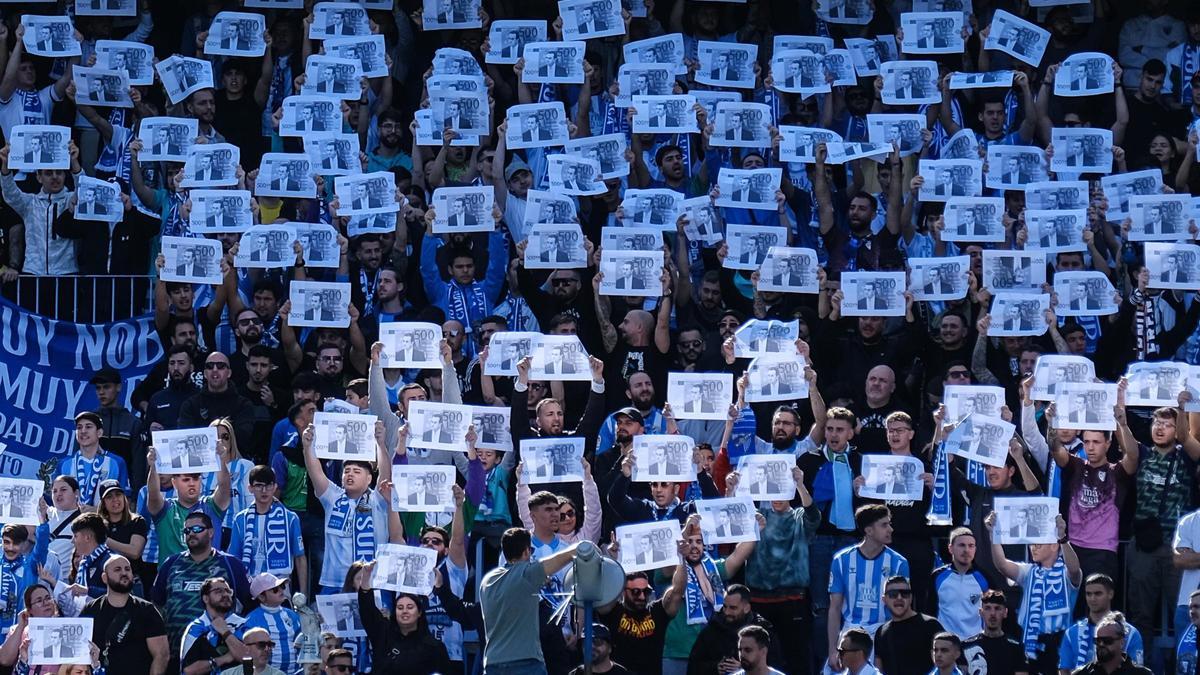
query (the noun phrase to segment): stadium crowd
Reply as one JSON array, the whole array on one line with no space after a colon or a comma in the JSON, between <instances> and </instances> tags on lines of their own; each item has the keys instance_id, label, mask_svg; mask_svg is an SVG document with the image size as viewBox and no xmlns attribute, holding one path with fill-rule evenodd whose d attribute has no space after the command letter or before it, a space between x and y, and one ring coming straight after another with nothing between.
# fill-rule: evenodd
<instances>
[{"instance_id":1,"label":"stadium crowd","mask_svg":"<svg viewBox=\"0 0 1200 675\"><path fill-rule=\"evenodd\" d=\"M577 12L573 2L394 2L62 0L0 5L0 168L3 284L45 288L57 278L144 276L163 359L140 382L106 366L91 377L99 407L75 412L73 447L54 459L35 524L4 524L0 580L0 667L14 673L486 673L973 675L1197 672L1200 608L1200 438L1200 336L1200 250L1194 250L1200 108L1200 5L1166 0L1058 2L1010 0L633 1L607 36L586 38L610 0ZM636 42L681 34L667 97L692 96L688 132L642 132L617 76ZM784 36L804 36L835 51L863 39L883 58L853 63L859 77L814 94L783 91L771 57ZM579 83L532 83L525 60L496 61L493 21L537 21L550 44L581 35ZM647 285L604 246L634 208L629 191L666 190L702 205L649 223L661 261ZM417 441L409 409L425 403L495 407L510 417L499 451L473 425L452 451ZM203 62L208 82L153 68L151 83L82 92L74 69L107 66L112 41L148 44L158 65L178 56ZM568 569L586 541L638 567L590 625L569 601ZM334 71L305 65L335 51L329 39L361 4L387 69L339 95ZM980 184L960 196L998 199L997 231L973 233L928 187L941 160L974 163ZM1099 172L1013 167L1015 178L993 181L1004 147L1036 149L1035 165L1057 166L1061 129L1110 132ZM308 242L244 266L243 231L286 223L326 224L336 231L336 260L317 268ZM725 229L745 225L784 232L774 246L813 252L812 288L767 291L765 258ZM491 342L507 331L555 336L587 355L559 380L530 353L513 353L507 376L487 373ZM324 172L313 159L310 191L258 175L280 152L303 159L323 137L349 141L353 167ZM164 473L155 433L213 427L218 470ZM787 498L755 501L748 534L714 545L703 502L756 494L757 480L787 485ZM47 661L32 650L32 624L53 617L92 619L90 657ZM589 195L571 189L557 156L583 157L575 141L618 135L617 165ZM369 460L318 457L320 414L371 415ZM902 14L912 11L958 14L963 51L906 53ZM1034 223L1055 183L1083 186L1071 245L1039 246ZM397 480L410 467L450 467L455 482L441 511L398 507ZM1145 195L1187 196L1182 230L1163 236L1131 207L1123 174L1151 177ZM394 592L376 555L385 545L433 550L427 593ZM654 480L633 456L641 435L686 438L689 480ZM258 57L211 53L210 27L226 12L263 17ZM168 282L179 237L220 242L217 283ZM564 109L571 144L526 143L507 110L540 102ZM728 378L714 415L689 415L668 393L678 372ZM202 203L193 184L254 193L235 215L244 226L213 230L191 212ZM438 325L429 367L392 367L395 322ZM919 499L864 495L879 455L916 465ZM1072 97L1055 87L1072 55L1108 55L1106 90ZM962 256L946 297L919 300L922 288L872 281ZM936 63L929 103L892 103L890 63ZM548 222L579 231L569 266L530 263L531 236ZM734 136L711 92L768 109L767 134L730 146ZM679 538L645 567L617 532L637 523L670 523ZM293 304L297 281L345 284L344 323ZM565 483L524 449L550 438L582 438L582 458ZM1102 311L1079 311L1055 281L1062 273L1091 273L1111 286ZM868 120L897 113L919 118L916 146L905 151L898 136L848 161L833 156L881 142ZM727 65L711 56L712 45L753 45L750 87L712 85ZM1018 17L1046 32L1034 58L989 33L997 16ZM448 86L482 87L484 129L474 134L443 101ZM436 212L435 191L490 188L483 218ZM237 147L233 179L210 186L190 156L224 143ZM141 124L170 117L195 125L186 150L153 147ZM303 125L287 101L329 92L340 129ZM351 202L341 183L367 173L387 176L383 206ZM43 143L14 132L29 127L70 129L54 168L39 168ZM740 201L736 170L781 172L756 206ZM1063 409L1054 387L1070 382L1099 393L1104 409ZM51 30L30 18L67 16L80 51L57 57ZM790 389L761 383L758 359L800 364ZM116 187L113 218L86 217L100 187L80 187L90 177ZM1051 497L1051 513L1002 514L1006 498ZM764 351L743 346L746 333L766 324L791 331ZM741 468L754 456L784 456L789 467L771 480ZM947 390L999 393L986 412L946 401ZM983 87L960 88L951 73L1007 72L1012 77ZM1015 287L1049 301L1027 317L1006 303ZM1008 429L990 462L981 449L983 425ZM793 127L834 133L792 154ZM1031 265L1018 256L1004 280L989 255L1034 252ZM538 210L565 194L569 213ZM968 155L946 156L965 129ZM1066 364L1086 364L1087 377L1070 379Z\"/></svg>"}]
</instances>

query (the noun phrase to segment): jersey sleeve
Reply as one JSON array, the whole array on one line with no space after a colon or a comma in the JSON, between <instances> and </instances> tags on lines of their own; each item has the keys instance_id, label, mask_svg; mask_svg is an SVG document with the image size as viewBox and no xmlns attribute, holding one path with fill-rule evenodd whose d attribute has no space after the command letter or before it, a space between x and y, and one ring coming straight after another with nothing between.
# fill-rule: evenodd
<instances>
[{"instance_id":1,"label":"jersey sleeve","mask_svg":"<svg viewBox=\"0 0 1200 675\"><path fill-rule=\"evenodd\" d=\"M847 580L845 579L844 564L844 556L835 556L831 564L830 571L830 575L828 591L830 594L837 593L844 595L847 593Z\"/></svg>"}]
</instances>

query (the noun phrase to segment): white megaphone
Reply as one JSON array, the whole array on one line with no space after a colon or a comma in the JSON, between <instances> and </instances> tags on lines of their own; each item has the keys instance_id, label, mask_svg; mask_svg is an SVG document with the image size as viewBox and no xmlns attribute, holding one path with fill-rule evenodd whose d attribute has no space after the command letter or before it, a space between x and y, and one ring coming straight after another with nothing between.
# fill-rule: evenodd
<instances>
[{"instance_id":1,"label":"white megaphone","mask_svg":"<svg viewBox=\"0 0 1200 675\"><path fill-rule=\"evenodd\" d=\"M568 570L565 577L565 586L573 595L573 601L577 606L587 602L602 606L615 601L620 597L624 589L625 575L623 568L617 561L603 555L593 543L584 541L579 544L574 563Z\"/></svg>"}]
</instances>

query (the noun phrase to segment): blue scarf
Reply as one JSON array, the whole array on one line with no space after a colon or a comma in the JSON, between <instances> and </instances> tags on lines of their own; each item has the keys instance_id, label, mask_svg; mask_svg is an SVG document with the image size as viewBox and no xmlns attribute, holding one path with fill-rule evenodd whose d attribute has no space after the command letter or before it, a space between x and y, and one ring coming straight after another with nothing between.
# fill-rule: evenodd
<instances>
[{"instance_id":1,"label":"blue scarf","mask_svg":"<svg viewBox=\"0 0 1200 675\"><path fill-rule=\"evenodd\" d=\"M934 470L934 483L931 496L930 507L927 513L927 521L930 526L947 525L952 525L951 494L949 464L945 451L944 443L939 443L935 451Z\"/></svg>"},{"instance_id":2,"label":"blue scarf","mask_svg":"<svg viewBox=\"0 0 1200 675\"><path fill-rule=\"evenodd\" d=\"M705 595L694 567L690 565L685 565L687 570L687 583L685 591L685 599L688 625L706 624L714 611L720 611L723 605L724 586L715 562L706 554L701 560L700 564L709 583L713 595L711 599Z\"/></svg>"},{"instance_id":3,"label":"blue scarf","mask_svg":"<svg viewBox=\"0 0 1200 675\"><path fill-rule=\"evenodd\" d=\"M371 491L367 490L352 506L350 498L343 492L334 505L328 521L328 528L335 531L339 530L352 536L352 554L354 560L370 561L375 559L376 548L373 513L370 504ZM350 511L354 509L352 518Z\"/></svg>"},{"instance_id":4,"label":"blue scarf","mask_svg":"<svg viewBox=\"0 0 1200 675\"><path fill-rule=\"evenodd\" d=\"M0 557L0 598L5 604L0 613L0 627L6 628L13 624L18 611L21 600L18 596L19 585L17 575L21 568L24 560L24 556L19 556L11 561L6 558Z\"/></svg>"},{"instance_id":5,"label":"blue scarf","mask_svg":"<svg viewBox=\"0 0 1200 675\"><path fill-rule=\"evenodd\" d=\"M690 146L690 139L688 135L684 134L676 134L674 142L680 149L681 155L681 161L684 167L686 176L692 176L692 164Z\"/></svg>"},{"instance_id":6,"label":"blue scarf","mask_svg":"<svg viewBox=\"0 0 1200 675\"><path fill-rule=\"evenodd\" d=\"M446 282L448 309L448 319L455 319L460 321L468 334L473 332L473 327L490 313L488 303L482 284L477 281L465 287L452 280ZM464 344L464 355L473 356L467 352L474 351L467 348L473 341L468 339Z\"/></svg>"},{"instance_id":7,"label":"blue scarf","mask_svg":"<svg viewBox=\"0 0 1200 675\"><path fill-rule=\"evenodd\" d=\"M101 559L107 560L110 550L106 544L101 544L85 557L79 560L75 576L74 583L87 587L89 586L88 579L92 571L92 567Z\"/></svg>"},{"instance_id":8,"label":"blue scarf","mask_svg":"<svg viewBox=\"0 0 1200 675\"><path fill-rule=\"evenodd\" d=\"M285 54L275 59L268 100L270 104L265 107L262 122L262 135L269 138L272 134L272 126L271 113L289 94L293 78L290 63L290 54Z\"/></svg>"},{"instance_id":9,"label":"blue scarf","mask_svg":"<svg viewBox=\"0 0 1200 675\"><path fill-rule=\"evenodd\" d=\"M735 420L727 451L730 463L735 465L741 456L756 454L756 423L754 411L748 406L739 411L738 419Z\"/></svg>"},{"instance_id":10,"label":"blue scarf","mask_svg":"<svg viewBox=\"0 0 1200 675\"><path fill-rule=\"evenodd\" d=\"M829 522L839 530L851 532L855 529L853 511L853 478L848 459L849 448L841 453L834 453L827 446L821 450L827 462L819 469L814 481L813 498L816 503L830 503Z\"/></svg>"},{"instance_id":11,"label":"blue scarf","mask_svg":"<svg viewBox=\"0 0 1200 675\"><path fill-rule=\"evenodd\" d=\"M1190 106L1192 101L1191 94L1192 90L1191 81L1192 76L1200 70L1200 44L1194 44L1189 41L1182 46L1180 61L1177 65L1180 70L1180 84L1178 94L1178 102L1186 106Z\"/></svg>"},{"instance_id":12,"label":"blue scarf","mask_svg":"<svg viewBox=\"0 0 1200 675\"><path fill-rule=\"evenodd\" d=\"M1038 639L1044 634L1051 634L1063 629L1071 617L1072 605L1065 563L1061 557L1049 569L1035 563L1029 573L1031 577L1028 583L1028 594L1024 601L1020 624L1024 626L1023 645L1027 658L1034 659L1045 648Z\"/></svg>"},{"instance_id":13,"label":"blue scarf","mask_svg":"<svg viewBox=\"0 0 1200 675\"><path fill-rule=\"evenodd\" d=\"M20 96L22 104L23 120L23 124L36 125L44 124L43 110L42 103L38 89L17 89L16 94Z\"/></svg>"},{"instance_id":14,"label":"blue scarf","mask_svg":"<svg viewBox=\"0 0 1200 675\"><path fill-rule=\"evenodd\" d=\"M80 488L80 503L93 504L96 492L101 476L107 452L98 449L96 456L89 462L81 454L73 459L76 480Z\"/></svg>"},{"instance_id":15,"label":"blue scarf","mask_svg":"<svg viewBox=\"0 0 1200 675\"><path fill-rule=\"evenodd\" d=\"M265 554L266 571L287 570L290 566L287 524L287 510L277 499L271 506L263 518L265 522L264 532L258 532L259 515L255 507L251 507L251 512L246 519L241 558L247 569L253 570L255 561L262 561Z\"/></svg>"},{"instance_id":16,"label":"blue scarf","mask_svg":"<svg viewBox=\"0 0 1200 675\"><path fill-rule=\"evenodd\" d=\"M605 135L615 133L620 130L620 117L618 107L606 97L602 99L604 101L603 122L601 135Z\"/></svg>"}]
</instances>

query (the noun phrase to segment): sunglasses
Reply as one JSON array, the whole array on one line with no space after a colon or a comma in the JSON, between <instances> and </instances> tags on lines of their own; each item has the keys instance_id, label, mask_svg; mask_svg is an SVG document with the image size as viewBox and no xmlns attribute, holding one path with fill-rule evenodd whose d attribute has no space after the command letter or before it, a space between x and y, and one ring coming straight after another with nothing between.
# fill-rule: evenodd
<instances>
[{"instance_id":1,"label":"sunglasses","mask_svg":"<svg viewBox=\"0 0 1200 675\"><path fill-rule=\"evenodd\" d=\"M428 545L432 546L434 545L439 546L444 545L444 541L439 537L428 537L420 539L420 543L424 545Z\"/></svg>"},{"instance_id":2,"label":"sunglasses","mask_svg":"<svg viewBox=\"0 0 1200 675\"><path fill-rule=\"evenodd\" d=\"M184 534L198 534L210 529L206 526L202 525L194 525L183 528Z\"/></svg>"},{"instance_id":3,"label":"sunglasses","mask_svg":"<svg viewBox=\"0 0 1200 675\"><path fill-rule=\"evenodd\" d=\"M353 666L345 664L329 664L326 668L331 671L342 672L347 673L352 671Z\"/></svg>"},{"instance_id":4,"label":"sunglasses","mask_svg":"<svg viewBox=\"0 0 1200 675\"><path fill-rule=\"evenodd\" d=\"M552 279L552 285L557 286L567 286L576 283L576 279L562 278Z\"/></svg>"},{"instance_id":5,"label":"sunglasses","mask_svg":"<svg viewBox=\"0 0 1200 675\"><path fill-rule=\"evenodd\" d=\"M237 322L239 326L260 325L263 323L260 318L254 317L256 318L241 319Z\"/></svg>"},{"instance_id":6,"label":"sunglasses","mask_svg":"<svg viewBox=\"0 0 1200 675\"><path fill-rule=\"evenodd\" d=\"M649 487L669 487L673 484L666 482L651 482Z\"/></svg>"},{"instance_id":7,"label":"sunglasses","mask_svg":"<svg viewBox=\"0 0 1200 675\"><path fill-rule=\"evenodd\" d=\"M865 650L856 648L844 648L838 647L836 650L839 655L848 653L861 652Z\"/></svg>"},{"instance_id":8,"label":"sunglasses","mask_svg":"<svg viewBox=\"0 0 1200 675\"><path fill-rule=\"evenodd\" d=\"M576 517L576 513L573 509L568 511L563 511L559 513L560 520L574 519Z\"/></svg>"},{"instance_id":9,"label":"sunglasses","mask_svg":"<svg viewBox=\"0 0 1200 675\"><path fill-rule=\"evenodd\" d=\"M265 649L272 649L276 646L274 642L268 641L258 641L260 642L244 643L247 647L257 647Z\"/></svg>"},{"instance_id":10,"label":"sunglasses","mask_svg":"<svg viewBox=\"0 0 1200 675\"><path fill-rule=\"evenodd\" d=\"M1099 645L1106 646L1112 645L1123 638L1118 637L1102 636L1098 636L1094 638L1094 642Z\"/></svg>"},{"instance_id":11,"label":"sunglasses","mask_svg":"<svg viewBox=\"0 0 1200 675\"><path fill-rule=\"evenodd\" d=\"M969 377L969 371L949 371L947 374L949 378L961 379Z\"/></svg>"},{"instance_id":12,"label":"sunglasses","mask_svg":"<svg viewBox=\"0 0 1200 675\"><path fill-rule=\"evenodd\" d=\"M204 366L205 370L224 370L229 368L229 364L222 362L206 362Z\"/></svg>"},{"instance_id":13,"label":"sunglasses","mask_svg":"<svg viewBox=\"0 0 1200 675\"><path fill-rule=\"evenodd\" d=\"M894 589L886 591L885 596L891 599L912 597L912 589Z\"/></svg>"},{"instance_id":14,"label":"sunglasses","mask_svg":"<svg viewBox=\"0 0 1200 675\"><path fill-rule=\"evenodd\" d=\"M627 592L634 595L649 596L652 592L652 588L646 587L648 588L630 588L626 589Z\"/></svg>"}]
</instances>

